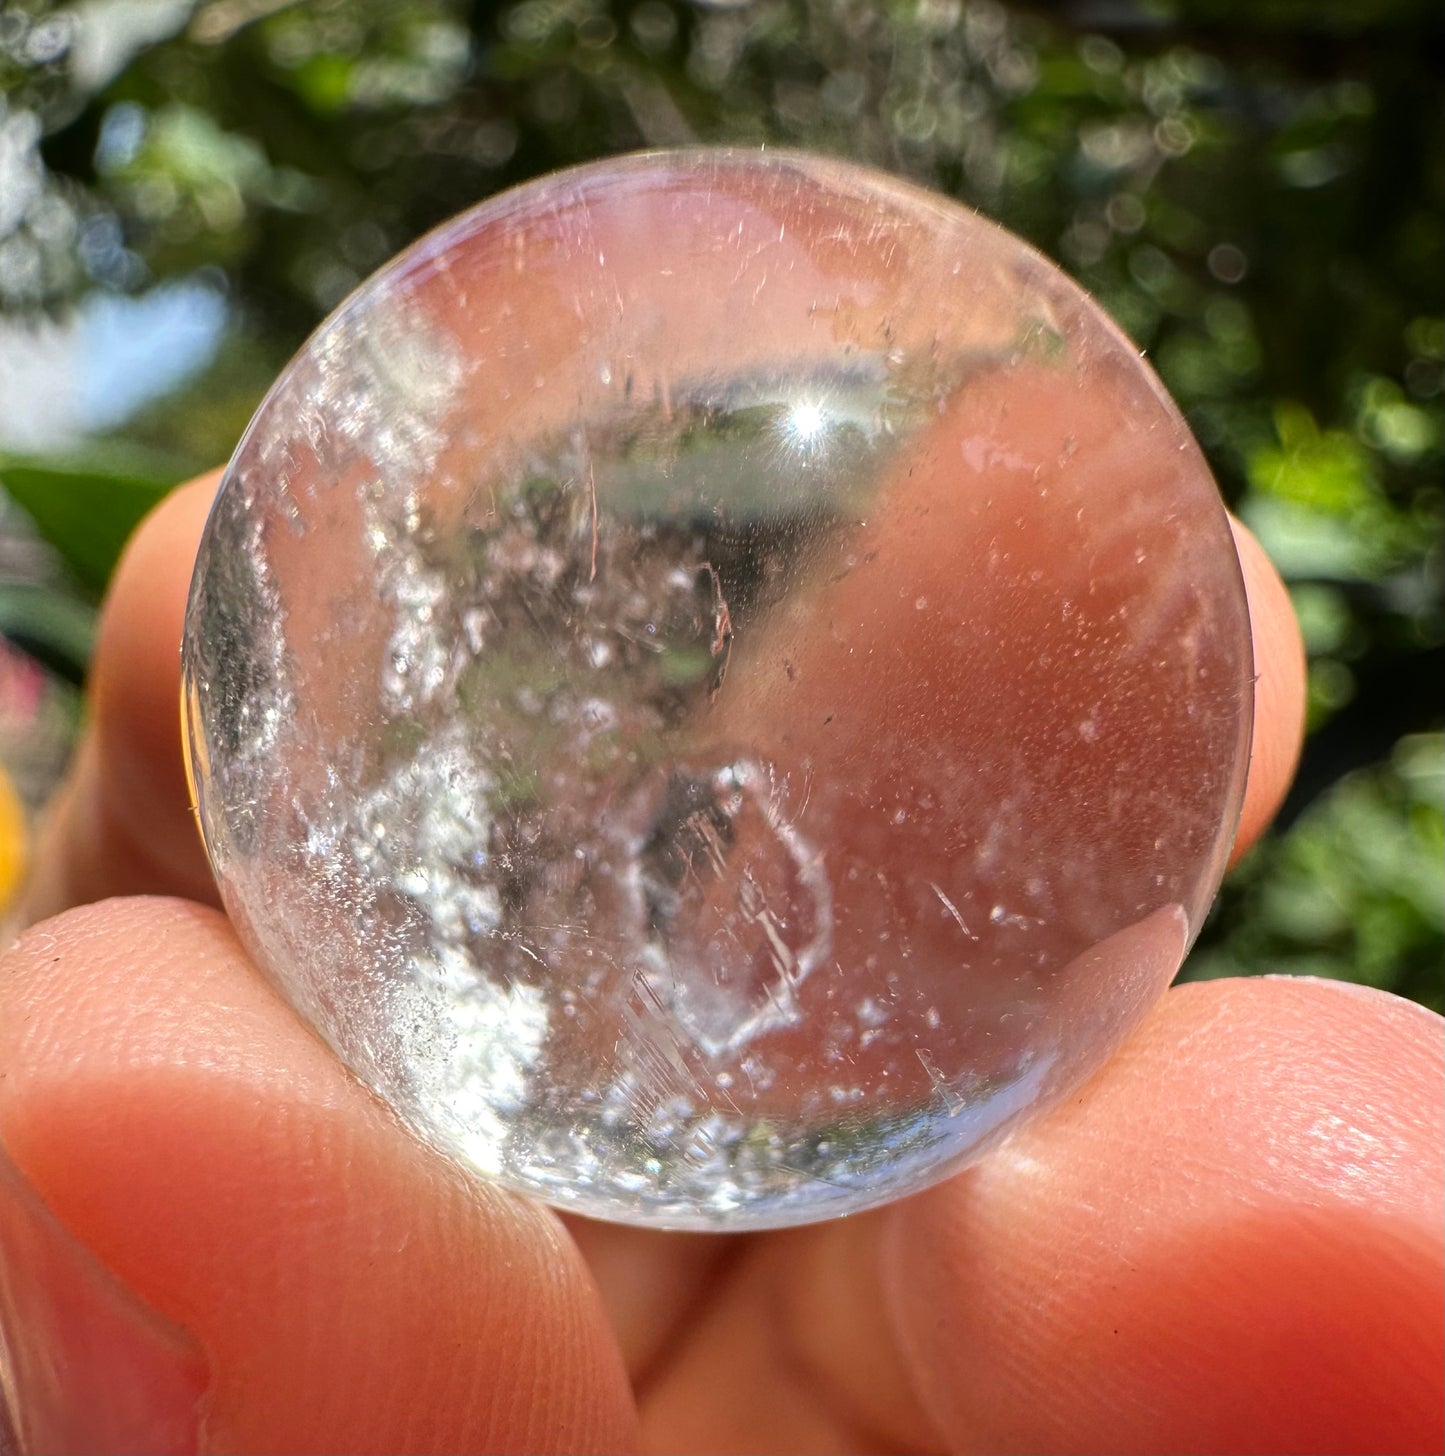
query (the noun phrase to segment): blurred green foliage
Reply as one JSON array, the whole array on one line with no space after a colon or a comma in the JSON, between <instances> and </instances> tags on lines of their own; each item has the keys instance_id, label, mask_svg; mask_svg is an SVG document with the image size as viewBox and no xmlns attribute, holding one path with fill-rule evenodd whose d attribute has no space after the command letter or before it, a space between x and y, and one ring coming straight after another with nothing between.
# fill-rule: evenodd
<instances>
[{"instance_id":1,"label":"blurred green foliage","mask_svg":"<svg viewBox=\"0 0 1445 1456\"><path fill-rule=\"evenodd\" d=\"M1440 963L1445 914L1440 867L1445 854L1445 771L1438 734L1403 738L1387 762L1350 774L1312 805L1290 832L1266 842L1241 864L1224 895L1218 922L1222 931L1190 959L1189 976L1196 979L1264 971L1344 977L1409 996L1445 1013Z\"/></svg>"},{"instance_id":2,"label":"blurred green foliage","mask_svg":"<svg viewBox=\"0 0 1445 1456\"><path fill-rule=\"evenodd\" d=\"M10 499L28 514L40 533L61 548L76 583L94 599L103 591L118 555L138 520L165 495L173 483L162 466L148 470L141 463L126 459L135 452L112 449L34 460L11 457L3 463L3 485Z\"/></svg>"},{"instance_id":3,"label":"blurred green foliage","mask_svg":"<svg viewBox=\"0 0 1445 1456\"><path fill-rule=\"evenodd\" d=\"M196 275L224 283L232 322L209 370L90 448L85 463L32 460L0 471L94 597L125 526L149 497L111 446L145 447L172 478L225 457L270 378L322 314L404 243L464 206L547 169L634 147L720 143L794 145L869 161L964 199L1036 243L1092 291L1149 356L1193 424L1228 498L1282 568L1296 600L1310 652L1309 747L1277 832L1254 852L1224 894L1188 974L1292 970L1353 977L1442 1004L1445 618L1441 540L1445 509L1445 131L1440 127L1442 7L1430 0L1085 0L1044 9L980 0L312 0L155 0L147 7L8 2L0 13L0 317L59 316L88 291L140 292L157 279Z\"/></svg>"}]
</instances>

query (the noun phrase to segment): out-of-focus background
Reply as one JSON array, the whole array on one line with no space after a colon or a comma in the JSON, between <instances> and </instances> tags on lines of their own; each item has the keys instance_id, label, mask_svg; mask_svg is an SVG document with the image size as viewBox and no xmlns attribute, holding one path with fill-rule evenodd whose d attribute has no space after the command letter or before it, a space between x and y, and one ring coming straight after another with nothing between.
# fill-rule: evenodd
<instances>
[{"instance_id":1,"label":"out-of-focus background","mask_svg":"<svg viewBox=\"0 0 1445 1456\"><path fill-rule=\"evenodd\" d=\"M0 902L23 867L25 826L53 784L77 724L96 604L128 530L171 484L226 458L267 384L317 321L390 254L448 215L541 171L628 149L701 143L784 144L863 159L961 198L1032 241L1092 291L1148 355L1189 418L1232 505L1259 536L1289 582L1310 648L1309 740L1298 782L1275 829L1229 883L1185 975L1309 972L1381 985L1441 1009L1445 996L1445 612L1442 555L1445 371L1445 165L1439 0L1084 0L1031 8L984 0L209 0L0 0Z\"/></svg>"}]
</instances>

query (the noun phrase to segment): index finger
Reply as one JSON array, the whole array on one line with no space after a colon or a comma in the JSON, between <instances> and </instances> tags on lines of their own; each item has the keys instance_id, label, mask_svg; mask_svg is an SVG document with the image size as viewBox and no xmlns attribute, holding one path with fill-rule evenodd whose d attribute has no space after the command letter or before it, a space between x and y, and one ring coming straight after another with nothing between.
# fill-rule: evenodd
<instances>
[{"instance_id":1,"label":"index finger","mask_svg":"<svg viewBox=\"0 0 1445 1456\"><path fill-rule=\"evenodd\" d=\"M120 560L104 608L89 682L89 723L72 767L41 829L33 870L17 907L20 924L32 923L71 907L129 894L170 894L216 904L215 888L192 817L179 739L179 647L191 572L200 538L222 472L215 470L172 492L141 524Z\"/></svg>"}]
</instances>

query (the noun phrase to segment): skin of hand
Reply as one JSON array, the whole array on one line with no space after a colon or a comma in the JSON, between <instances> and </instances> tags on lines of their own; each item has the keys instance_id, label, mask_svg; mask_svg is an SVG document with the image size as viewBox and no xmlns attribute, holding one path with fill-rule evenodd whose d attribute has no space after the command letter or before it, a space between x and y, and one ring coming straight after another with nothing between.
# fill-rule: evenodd
<instances>
[{"instance_id":1,"label":"skin of hand","mask_svg":"<svg viewBox=\"0 0 1445 1456\"><path fill-rule=\"evenodd\" d=\"M251 967L220 913L191 819L177 742L177 645L191 562L216 478L173 494L137 534L120 567L103 617L87 739L41 841L23 915L33 926L6 951L0 981L0 1372L21 1450L314 1451L1348 1451L1440 1451L1445 1360L1445 1079L1441 1020L1416 1006L1361 988L1286 978L1188 985L1167 994L1116 1058L1071 1100L951 1181L877 1212L796 1231L739 1237L662 1234L573 1221L472 1180L420 1144L337 1064ZM1255 744L1238 850L1260 834L1283 795L1299 745L1304 667L1286 594L1252 539L1240 532L1259 671Z\"/></svg>"}]
</instances>

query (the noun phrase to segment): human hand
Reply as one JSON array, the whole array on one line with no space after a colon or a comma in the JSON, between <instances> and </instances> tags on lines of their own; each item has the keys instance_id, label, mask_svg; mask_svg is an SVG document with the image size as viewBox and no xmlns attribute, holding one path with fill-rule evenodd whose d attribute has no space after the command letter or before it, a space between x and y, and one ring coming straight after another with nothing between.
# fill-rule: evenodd
<instances>
[{"instance_id":1,"label":"human hand","mask_svg":"<svg viewBox=\"0 0 1445 1456\"><path fill-rule=\"evenodd\" d=\"M220 914L190 817L177 748L177 647L190 564L215 478L175 494L143 528L117 574L96 659L93 726L41 848L26 907L31 918L58 912L10 948L0 981L0 1349L24 1450L621 1450L637 1443L658 1451L1207 1450L1427 1450L1442 1442L1442 1035L1438 1017L1376 992L1306 981L1217 982L1172 990L1116 1058L1073 1100L949 1183L875 1213L785 1233L735 1237L660 1234L568 1220L469 1178L415 1140L333 1060L251 967ZM1302 671L1284 589L1244 538L1259 670L1256 740L1240 847L1258 835L1282 795L1297 748Z\"/></svg>"}]
</instances>

